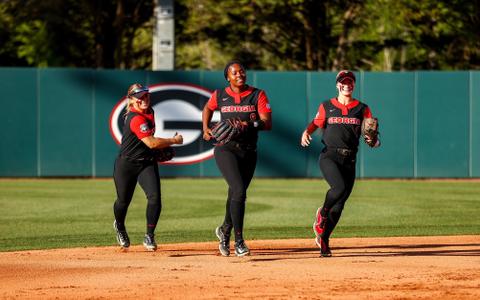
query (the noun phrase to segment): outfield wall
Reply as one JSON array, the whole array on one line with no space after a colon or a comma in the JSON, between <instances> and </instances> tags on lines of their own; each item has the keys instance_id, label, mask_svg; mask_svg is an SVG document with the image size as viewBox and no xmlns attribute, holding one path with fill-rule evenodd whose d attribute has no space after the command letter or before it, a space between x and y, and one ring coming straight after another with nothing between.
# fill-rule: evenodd
<instances>
[{"instance_id":1,"label":"outfield wall","mask_svg":"<svg viewBox=\"0 0 480 300\"><path fill-rule=\"evenodd\" d=\"M122 98L128 86L135 81L150 85L165 83L181 83L200 86L209 91L226 85L222 72L198 71L167 72L72 69L0 68L0 86L4 125L1 133L0 162L0 177L90 176L95 177L108 177L112 175L113 163L119 147L110 134L109 119L113 108ZM480 71L444 72L421 71L388 73L376 72L357 72L357 83L355 97L368 104L380 122L382 148L370 150L362 143L358 157L357 172L359 177L415 178L436 177L454 177L463 178L480 177ZM337 94L334 85L335 72L282 72L248 71L248 82L252 85L264 89L269 97L273 112L273 131L260 133L259 160L255 176L276 177L321 177L317 162L318 154L321 148L320 133L314 133L314 141L310 148L304 150L299 144L300 136L306 125L314 116L320 102ZM161 166L162 176L182 176L203 177L220 175L212 158L195 164ZM202 127L198 121L198 131Z\"/></svg>"}]
</instances>

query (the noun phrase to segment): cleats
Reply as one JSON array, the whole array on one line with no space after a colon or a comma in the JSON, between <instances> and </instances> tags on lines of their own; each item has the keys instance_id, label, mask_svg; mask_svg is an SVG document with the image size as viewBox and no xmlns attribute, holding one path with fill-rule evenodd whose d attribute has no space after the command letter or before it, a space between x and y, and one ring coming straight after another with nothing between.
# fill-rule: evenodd
<instances>
[{"instance_id":1,"label":"cleats","mask_svg":"<svg viewBox=\"0 0 480 300\"><path fill-rule=\"evenodd\" d=\"M157 245L155 241L154 236L153 234L145 234L144 240L143 243L144 246L147 251L156 251L157 249Z\"/></svg>"},{"instance_id":2,"label":"cleats","mask_svg":"<svg viewBox=\"0 0 480 300\"><path fill-rule=\"evenodd\" d=\"M117 224L116 219L113 224L116 234L116 238L118 243L121 247L126 249L127 248L130 246L130 241L127 233L126 230L119 230Z\"/></svg>"},{"instance_id":3,"label":"cleats","mask_svg":"<svg viewBox=\"0 0 480 300\"><path fill-rule=\"evenodd\" d=\"M116 238L118 243L123 249L127 249L130 245L130 242L129 237L126 230L119 230L118 227L116 220L115 220L113 224L116 234ZM157 247L153 234L146 234L144 238L143 244L145 248L149 251L156 251Z\"/></svg>"},{"instance_id":4,"label":"cleats","mask_svg":"<svg viewBox=\"0 0 480 300\"><path fill-rule=\"evenodd\" d=\"M236 242L235 245L235 254L240 257L250 255L250 251L248 247L246 245L244 241L242 240L243 241Z\"/></svg>"},{"instance_id":5,"label":"cleats","mask_svg":"<svg viewBox=\"0 0 480 300\"><path fill-rule=\"evenodd\" d=\"M219 240L219 250L222 256L229 256L230 254L230 236L225 234L224 233L221 228L221 226L220 226L215 229L215 233L217 237Z\"/></svg>"},{"instance_id":6,"label":"cleats","mask_svg":"<svg viewBox=\"0 0 480 300\"><path fill-rule=\"evenodd\" d=\"M315 241L317 245L320 249L320 255L323 257L331 257L332 255L331 250L329 246L329 241L328 239L326 240L321 237L322 236L317 236L315 240Z\"/></svg>"},{"instance_id":7,"label":"cleats","mask_svg":"<svg viewBox=\"0 0 480 300\"><path fill-rule=\"evenodd\" d=\"M326 219L325 217L322 217L321 212L322 208L318 208L316 214L315 220L313 224L313 230L316 236L321 236L323 233L325 225Z\"/></svg>"},{"instance_id":8,"label":"cleats","mask_svg":"<svg viewBox=\"0 0 480 300\"><path fill-rule=\"evenodd\" d=\"M317 245L320 249L320 255L323 257L331 257L332 255L329 245L329 240L322 237L324 231L327 218L322 216L321 214L322 208L318 208L316 214L315 220L313 224L313 230L315 234L315 241Z\"/></svg>"}]
</instances>

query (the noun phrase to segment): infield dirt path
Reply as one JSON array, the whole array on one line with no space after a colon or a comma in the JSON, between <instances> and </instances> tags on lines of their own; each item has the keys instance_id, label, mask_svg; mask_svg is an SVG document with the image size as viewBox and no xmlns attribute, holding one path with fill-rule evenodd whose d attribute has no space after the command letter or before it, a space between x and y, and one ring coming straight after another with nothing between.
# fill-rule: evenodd
<instances>
[{"instance_id":1,"label":"infield dirt path","mask_svg":"<svg viewBox=\"0 0 480 300\"><path fill-rule=\"evenodd\" d=\"M421 237L332 239L331 244L334 256L330 258L320 258L313 239L305 240L285 240L247 241L253 255L243 258L218 256L217 243L161 244L157 252L145 252L142 246L132 246L128 252L123 252L116 247L108 247L9 252L0 253L0 299L173 299L387 299L480 299L480 236L452 236L448 237Z\"/></svg>"}]
</instances>

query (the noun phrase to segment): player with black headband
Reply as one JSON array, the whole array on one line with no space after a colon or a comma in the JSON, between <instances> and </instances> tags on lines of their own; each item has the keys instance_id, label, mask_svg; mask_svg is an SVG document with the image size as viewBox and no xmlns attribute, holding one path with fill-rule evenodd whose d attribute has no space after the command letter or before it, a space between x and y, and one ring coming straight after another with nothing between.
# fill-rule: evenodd
<instances>
[{"instance_id":1,"label":"player with black headband","mask_svg":"<svg viewBox=\"0 0 480 300\"><path fill-rule=\"evenodd\" d=\"M216 139L217 143L213 153L218 167L228 185L228 193L224 220L222 225L216 228L215 232L220 242L218 247L222 256L230 256L230 236L233 228L235 241L235 255L240 256L250 255L250 251L244 242L243 229L247 189L252 179L257 164L257 150L258 130L270 130L272 126L271 111L269 101L264 91L246 84L247 77L245 69L239 61L232 61L225 66L224 75L229 84L226 88L215 90L204 107L202 116L203 130L203 138L207 140ZM209 125L215 110L219 110L222 122L234 123L238 129L238 134L228 135L228 139L220 140L218 136L213 134Z\"/></svg>"}]
</instances>

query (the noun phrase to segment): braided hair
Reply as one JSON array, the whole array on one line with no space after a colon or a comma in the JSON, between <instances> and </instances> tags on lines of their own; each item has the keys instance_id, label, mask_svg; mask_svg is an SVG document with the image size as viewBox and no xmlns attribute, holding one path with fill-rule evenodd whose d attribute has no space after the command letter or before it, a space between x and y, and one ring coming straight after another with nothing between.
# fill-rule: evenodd
<instances>
[{"instance_id":1,"label":"braided hair","mask_svg":"<svg viewBox=\"0 0 480 300\"><path fill-rule=\"evenodd\" d=\"M228 62L225 67L224 70L224 76L227 81L228 81L228 71L230 67L231 66L235 64L236 64L240 65L245 71L245 68L242 63L238 60L233 60L229 62Z\"/></svg>"}]
</instances>

